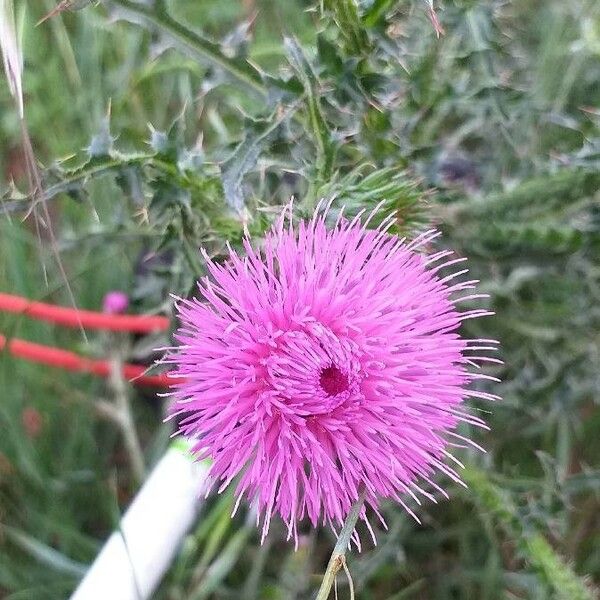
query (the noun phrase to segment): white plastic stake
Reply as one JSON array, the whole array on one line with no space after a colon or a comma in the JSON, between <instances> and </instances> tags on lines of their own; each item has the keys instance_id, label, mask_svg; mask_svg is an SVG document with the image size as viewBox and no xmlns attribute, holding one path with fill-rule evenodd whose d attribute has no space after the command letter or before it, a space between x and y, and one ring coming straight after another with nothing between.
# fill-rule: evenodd
<instances>
[{"instance_id":1,"label":"white plastic stake","mask_svg":"<svg viewBox=\"0 0 600 600\"><path fill-rule=\"evenodd\" d=\"M170 565L185 535L193 524L201 501L200 493L208 471L208 464L194 462L191 457L189 442L178 437L156 466L134 499L121 521L120 530L113 533L106 543L72 596L70 600L146 600L150 598Z\"/></svg>"}]
</instances>

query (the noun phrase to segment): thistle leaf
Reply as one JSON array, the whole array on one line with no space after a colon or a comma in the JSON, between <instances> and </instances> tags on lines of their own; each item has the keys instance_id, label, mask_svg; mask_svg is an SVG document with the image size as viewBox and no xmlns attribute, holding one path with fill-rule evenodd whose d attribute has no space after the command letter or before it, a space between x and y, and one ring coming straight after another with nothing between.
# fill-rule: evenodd
<instances>
[{"instance_id":1,"label":"thistle leaf","mask_svg":"<svg viewBox=\"0 0 600 600\"><path fill-rule=\"evenodd\" d=\"M286 110L280 107L270 116L264 120L249 122L245 138L236 148L229 158L222 163L221 168L222 181L226 201L229 207L241 215L245 205L245 200L242 186L244 177L254 168L262 150L266 145L270 137L275 131L295 110L295 105Z\"/></svg>"},{"instance_id":2,"label":"thistle leaf","mask_svg":"<svg viewBox=\"0 0 600 600\"><path fill-rule=\"evenodd\" d=\"M290 63L296 73L304 88L304 94L308 116L308 122L313 136L317 151L316 164L317 179L323 183L332 175L335 156L335 147L330 130L323 113L320 99L321 95L319 82L312 68L301 47L295 39L287 37L284 41Z\"/></svg>"}]
</instances>

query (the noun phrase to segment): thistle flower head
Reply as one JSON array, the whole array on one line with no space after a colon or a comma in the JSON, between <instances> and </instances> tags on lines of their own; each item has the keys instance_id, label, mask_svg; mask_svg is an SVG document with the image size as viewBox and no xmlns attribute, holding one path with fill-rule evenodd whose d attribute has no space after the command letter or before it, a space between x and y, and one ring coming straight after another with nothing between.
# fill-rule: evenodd
<instances>
[{"instance_id":1,"label":"thistle flower head","mask_svg":"<svg viewBox=\"0 0 600 600\"><path fill-rule=\"evenodd\" d=\"M284 214L267 235L260 250L245 241L245 257L230 249L229 260L220 265L205 257L210 276L199 283L200 299L181 300L177 306L181 325L175 337L178 344L166 359L175 365L174 375L186 379L174 386L171 412L181 417L181 431L194 439L198 458L212 458L211 477L223 490L237 477L237 500L245 496L256 504L265 536L273 513L278 513L297 540L297 521L307 516L315 527L320 520L334 526L341 523L364 485L367 503L376 510L380 498L391 498L405 506L406 494L432 496L421 487L423 481L442 491L432 478L439 470L459 482L458 474L445 461L452 438L464 440L455 430L460 421L484 425L460 406L468 396L490 397L466 387L476 376L467 369L484 340L465 340L457 333L462 320L486 314L482 309L459 313L457 293L474 287L475 281L454 282L455 274L442 278L439 270L462 260L447 260L451 253L445 250L428 256L418 251L437 235L429 231L410 243L386 233L387 220L375 231L357 218L349 222L340 217L331 228L326 225L327 211L318 211L310 221L301 221L295 229Z\"/></svg>"}]
</instances>

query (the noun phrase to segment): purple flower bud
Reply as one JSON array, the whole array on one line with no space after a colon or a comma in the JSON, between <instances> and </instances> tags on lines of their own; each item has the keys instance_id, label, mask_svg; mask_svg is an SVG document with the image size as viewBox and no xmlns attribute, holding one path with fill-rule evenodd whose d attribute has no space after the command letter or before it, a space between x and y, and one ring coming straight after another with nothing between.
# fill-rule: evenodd
<instances>
[{"instance_id":1,"label":"purple flower bud","mask_svg":"<svg viewBox=\"0 0 600 600\"><path fill-rule=\"evenodd\" d=\"M103 303L103 312L109 314L120 314L125 312L129 305L129 301L128 297L124 292L118 291L110 291L104 296Z\"/></svg>"}]
</instances>

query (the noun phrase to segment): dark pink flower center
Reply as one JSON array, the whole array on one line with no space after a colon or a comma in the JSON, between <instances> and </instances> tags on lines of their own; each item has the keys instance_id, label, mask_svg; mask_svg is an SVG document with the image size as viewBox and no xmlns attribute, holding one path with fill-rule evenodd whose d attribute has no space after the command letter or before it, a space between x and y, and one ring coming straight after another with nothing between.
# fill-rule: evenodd
<instances>
[{"instance_id":1,"label":"dark pink flower center","mask_svg":"<svg viewBox=\"0 0 600 600\"><path fill-rule=\"evenodd\" d=\"M330 396L334 396L347 390L349 386L348 377L339 369L335 366L331 366L322 370L320 376L320 384L323 390Z\"/></svg>"}]
</instances>

